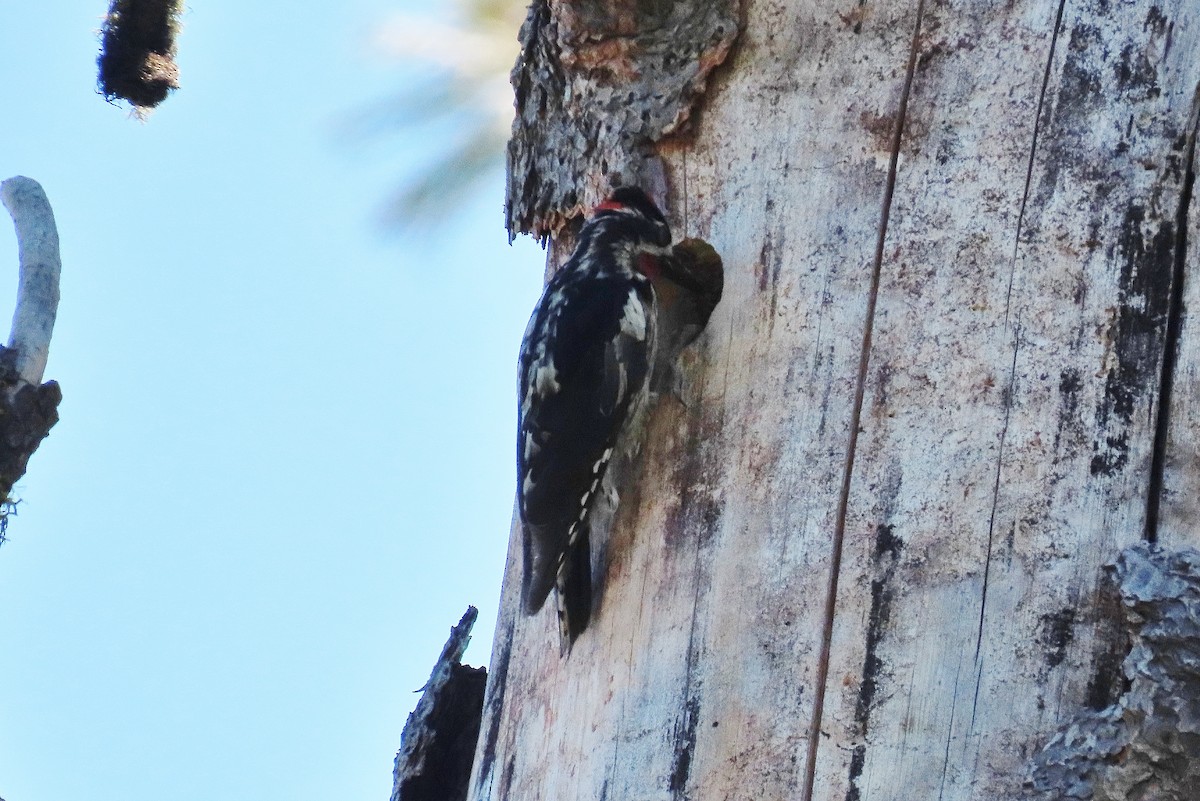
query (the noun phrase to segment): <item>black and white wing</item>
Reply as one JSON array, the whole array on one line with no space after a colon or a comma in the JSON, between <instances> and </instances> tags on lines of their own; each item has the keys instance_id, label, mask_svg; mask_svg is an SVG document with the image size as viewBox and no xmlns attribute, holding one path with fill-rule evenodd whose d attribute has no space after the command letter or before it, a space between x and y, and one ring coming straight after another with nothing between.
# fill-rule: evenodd
<instances>
[{"instance_id":1,"label":"black and white wing","mask_svg":"<svg viewBox=\"0 0 1200 801\"><path fill-rule=\"evenodd\" d=\"M519 369L518 502L524 529L525 570L523 592L524 609L531 615L541 608L555 583L560 588L559 620L569 643L586 625L592 607L588 518L610 460L629 419L644 398L655 347L654 297L649 281L640 276L580 276L564 269L548 285L527 328Z\"/></svg>"}]
</instances>

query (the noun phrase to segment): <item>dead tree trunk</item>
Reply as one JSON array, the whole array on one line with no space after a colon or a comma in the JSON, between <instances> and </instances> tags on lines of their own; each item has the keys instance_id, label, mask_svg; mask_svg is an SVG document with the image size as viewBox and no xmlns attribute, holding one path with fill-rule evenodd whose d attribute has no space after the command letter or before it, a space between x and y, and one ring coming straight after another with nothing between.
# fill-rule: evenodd
<instances>
[{"instance_id":1,"label":"dead tree trunk","mask_svg":"<svg viewBox=\"0 0 1200 801\"><path fill-rule=\"evenodd\" d=\"M57 229L50 204L41 186L35 180L17 175L0 183L0 200L12 216L18 242L19 275L16 307L7 346L0 348L0 543L4 538L8 513L15 504L10 497L11 488L25 473L28 460L57 421L61 390L55 381L42 382L58 306L61 262Z\"/></svg>"},{"instance_id":2,"label":"dead tree trunk","mask_svg":"<svg viewBox=\"0 0 1200 801\"><path fill-rule=\"evenodd\" d=\"M661 157L675 235L708 239L725 259L725 297L684 368L684 404L665 398L654 408L636 477L629 477L608 546L600 609L568 659L559 657L553 615L521 616L519 538L513 537L470 796L475 799L918 800L1019 799L1037 753L1079 715L1117 703L1127 685L1122 663L1130 647L1119 595L1104 566L1143 539L1177 550L1200 542L1200 215L1192 206L1200 73L1200 5L1193 0L1014 0L998 4L921 0L747 0L739 10L731 3L536 0L523 34L508 220L519 229L551 232L610 184L652 176ZM724 29L723 7L741 31Z\"/></svg>"}]
</instances>

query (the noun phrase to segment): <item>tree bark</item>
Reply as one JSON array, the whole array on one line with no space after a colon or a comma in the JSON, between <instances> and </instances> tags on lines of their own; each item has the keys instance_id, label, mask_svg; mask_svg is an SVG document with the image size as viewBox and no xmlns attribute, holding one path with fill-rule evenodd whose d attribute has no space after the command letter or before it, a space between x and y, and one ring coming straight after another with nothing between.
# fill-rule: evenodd
<instances>
[{"instance_id":1,"label":"tree bark","mask_svg":"<svg viewBox=\"0 0 1200 801\"><path fill-rule=\"evenodd\" d=\"M1130 647L1117 590L1103 567L1142 539L1177 549L1196 544L1200 472L1199 217L1192 205L1200 75L1200 8L1193 1L1021 0L990 4L907 0L748 0L730 60L715 72L690 130L641 143L664 163L673 230L710 241L725 260L725 295L697 348L684 358L684 404L664 397L653 410L639 464L621 481L621 506L609 532L600 609L568 658L559 658L553 615L521 616L519 532L513 527L471 799L615 799L988 800L1021 798L1034 755L1083 712L1111 707L1127 688L1122 663ZM540 176L511 176L510 204ZM551 151L570 131L540 141Z\"/></svg>"},{"instance_id":2,"label":"tree bark","mask_svg":"<svg viewBox=\"0 0 1200 801\"><path fill-rule=\"evenodd\" d=\"M391 801L463 801L467 796L474 746L478 739L481 713L487 670L463 665L461 659L470 641L470 633L479 612L472 605L455 626L436 663L416 708L406 722L394 765Z\"/></svg>"}]
</instances>

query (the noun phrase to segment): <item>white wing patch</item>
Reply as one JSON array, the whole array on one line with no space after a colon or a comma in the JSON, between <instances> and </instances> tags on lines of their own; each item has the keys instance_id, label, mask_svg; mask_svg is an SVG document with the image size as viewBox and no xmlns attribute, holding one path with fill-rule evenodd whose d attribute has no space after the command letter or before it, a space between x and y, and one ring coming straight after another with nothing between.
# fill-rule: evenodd
<instances>
[{"instance_id":1,"label":"white wing patch","mask_svg":"<svg viewBox=\"0 0 1200 801\"><path fill-rule=\"evenodd\" d=\"M628 297L622 313L620 324L621 332L639 341L645 340L647 333L647 321L644 307L636 293L631 292Z\"/></svg>"},{"instance_id":2,"label":"white wing patch","mask_svg":"<svg viewBox=\"0 0 1200 801\"><path fill-rule=\"evenodd\" d=\"M536 367L532 368L521 405L521 416L525 417L530 411L536 398L544 397L562 390L558 380L558 374L552 360L545 356L544 349L540 349L537 355Z\"/></svg>"},{"instance_id":3,"label":"white wing patch","mask_svg":"<svg viewBox=\"0 0 1200 801\"><path fill-rule=\"evenodd\" d=\"M561 389L556 368L551 360L544 360L534 371L532 385L535 393L542 396L557 392Z\"/></svg>"}]
</instances>

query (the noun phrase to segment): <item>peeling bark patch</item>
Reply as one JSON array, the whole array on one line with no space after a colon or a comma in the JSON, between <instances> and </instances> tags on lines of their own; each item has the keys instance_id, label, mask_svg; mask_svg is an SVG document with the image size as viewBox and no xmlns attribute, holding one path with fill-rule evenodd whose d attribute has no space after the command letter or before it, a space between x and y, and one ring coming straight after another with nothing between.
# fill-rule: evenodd
<instances>
[{"instance_id":1,"label":"peeling bark patch","mask_svg":"<svg viewBox=\"0 0 1200 801\"><path fill-rule=\"evenodd\" d=\"M1034 759L1026 786L1029 798L1062 801L1127 801L1132 798L1159 801L1194 801L1200 791L1200 762L1194 758L1200 751L1200 553L1192 549L1174 553L1149 543L1140 543L1124 551L1110 570L1119 584L1125 624L1133 637L1133 645L1123 662L1123 674L1129 686L1117 702L1100 710L1087 710L1061 729Z\"/></svg>"},{"instance_id":2,"label":"peeling bark patch","mask_svg":"<svg viewBox=\"0 0 1200 801\"><path fill-rule=\"evenodd\" d=\"M697 725L699 717L699 698L693 697L687 701L682 722L676 725L674 741L674 757L669 787L674 799L682 799L689 776L696 742Z\"/></svg>"},{"instance_id":3,"label":"peeling bark patch","mask_svg":"<svg viewBox=\"0 0 1200 801\"><path fill-rule=\"evenodd\" d=\"M1072 607L1065 607L1055 612L1046 614L1041 617L1041 626L1042 630L1041 643L1046 649L1046 663L1051 669L1063 663L1067 647L1073 639L1073 629L1076 619L1076 610Z\"/></svg>"},{"instance_id":4,"label":"peeling bark patch","mask_svg":"<svg viewBox=\"0 0 1200 801\"><path fill-rule=\"evenodd\" d=\"M685 127L713 69L725 60L739 31L739 0L664 3L641 0L534 0L520 34L521 52L511 77L516 97L516 116L508 149L507 226L511 237L524 232L542 237L553 235L584 207L594 205L613 185L640 182L652 144Z\"/></svg>"},{"instance_id":5,"label":"peeling bark patch","mask_svg":"<svg viewBox=\"0 0 1200 801\"><path fill-rule=\"evenodd\" d=\"M1106 377L1104 400L1097 412L1099 428L1109 432L1105 439L1094 442L1091 475L1112 476L1128 464L1129 444L1127 433L1136 410L1158 386L1163 344L1171 294L1176 246L1175 223L1172 219L1158 220L1156 229L1148 237L1145 231L1146 209L1136 202L1126 210L1116 246L1120 260L1119 291L1113 339L1114 364Z\"/></svg>"},{"instance_id":6,"label":"peeling bark patch","mask_svg":"<svg viewBox=\"0 0 1200 801\"><path fill-rule=\"evenodd\" d=\"M870 711L884 667L883 661L878 655L878 649L890 620L890 610L895 591L891 585L903 546L903 541L895 535L893 525L879 525L876 529L872 560L875 576L871 584L871 603L868 622L862 678L855 707L855 720L861 737L865 737L869 729ZM859 801L858 781L861 776L865 760L865 744L855 746L850 763L847 801Z\"/></svg>"}]
</instances>

